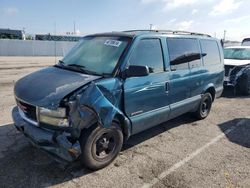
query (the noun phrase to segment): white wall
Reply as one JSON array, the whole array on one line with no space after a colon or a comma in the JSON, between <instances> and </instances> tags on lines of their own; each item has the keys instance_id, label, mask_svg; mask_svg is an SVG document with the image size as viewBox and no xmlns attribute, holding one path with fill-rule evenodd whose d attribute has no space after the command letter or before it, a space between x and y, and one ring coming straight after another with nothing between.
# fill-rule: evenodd
<instances>
[{"instance_id":1,"label":"white wall","mask_svg":"<svg viewBox=\"0 0 250 188\"><path fill-rule=\"evenodd\" d=\"M4 39L0 39L0 56L56 56L63 56L78 42L60 41L48 41L28 40L22 40Z\"/></svg>"}]
</instances>

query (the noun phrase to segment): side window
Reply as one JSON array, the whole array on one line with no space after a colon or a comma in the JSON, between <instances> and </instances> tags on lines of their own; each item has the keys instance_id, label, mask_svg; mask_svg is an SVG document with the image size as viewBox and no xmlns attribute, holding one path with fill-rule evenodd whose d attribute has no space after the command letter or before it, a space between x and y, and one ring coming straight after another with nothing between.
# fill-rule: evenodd
<instances>
[{"instance_id":1,"label":"side window","mask_svg":"<svg viewBox=\"0 0 250 188\"><path fill-rule=\"evenodd\" d=\"M130 57L129 64L133 65L137 65L148 66L150 70L151 73L162 72L163 70L163 60L161 44L159 39L144 39L139 42L139 43L135 48Z\"/></svg>"},{"instance_id":2,"label":"side window","mask_svg":"<svg viewBox=\"0 0 250 188\"><path fill-rule=\"evenodd\" d=\"M206 65L219 64L221 62L219 50L218 46L216 41L210 40L201 40L200 42L201 44L202 54L204 54L203 56L204 64Z\"/></svg>"},{"instance_id":3,"label":"side window","mask_svg":"<svg viewBox=\"0 0 250 188\"><path fill-rule=\"evenodd\" d=\"M170 60L170 64L171 70L178 70L189 69L189 63L191 68L201 66L201 57L198 43L196 39L180 38L168 38L167 41L169 52Z\"/></svg>"}]
</instances>

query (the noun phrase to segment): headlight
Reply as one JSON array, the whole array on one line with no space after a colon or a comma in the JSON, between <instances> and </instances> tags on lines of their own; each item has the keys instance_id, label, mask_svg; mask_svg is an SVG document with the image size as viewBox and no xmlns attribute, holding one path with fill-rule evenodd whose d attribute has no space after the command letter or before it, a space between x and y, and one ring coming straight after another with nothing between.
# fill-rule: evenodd
<instances>
[{"instance_id":1,"label":"headlight","mask_svg":"<svg viewBox=\"0 0 250 188\"><path fill-rule=\"evenodd\" d=\"M45 108L39 107L38 110L39 121L45 123L52 125L61 126L69 126L69 124L68 120L66 116L66 109L64 108L57 108L56 110L52 110Z\"/></svg>"},{"instance_id":2,"label":"headlight","mask_svg":"<svg viewBox=\"0 0 250 188\"><path fill-rule=\"evenodd\" d=\"M37 108L39 109L39 114L46 115L46 116L55 117L62 118L66 116L66 109L64 108L57 108L56 110L52 110L45 108L41 107Z\"/></svg>"}]
</instances>

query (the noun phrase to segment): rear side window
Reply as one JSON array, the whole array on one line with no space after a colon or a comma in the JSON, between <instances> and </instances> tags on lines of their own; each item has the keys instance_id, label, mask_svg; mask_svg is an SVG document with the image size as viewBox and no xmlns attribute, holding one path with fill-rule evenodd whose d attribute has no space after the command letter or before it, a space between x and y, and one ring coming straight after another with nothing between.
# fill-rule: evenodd
<instances>
[{"instance_id":1,"label":"rear side window","mask_svg":"<svg viewBox=\"0 0 250 188\"><path fill-rule=\"evenodd\" d=\"M203 57L204 64L207 65L219 64L221 62L219 50L217 42L212 40L201 40L200 43L201 41L201 46Z\"/></svg>"},{"instance_id":2,"label":"rear side window","mask_svg":"<svg viewBox=\"0 0 250 188\"><path fill-rule=\"evenodd\" d=\"M170 64L171 70L178 70L185 69L189 69L189 63L191 68L197 67L201 65L201 60L200 62L201 57L198 42L196 39L175 38L174 38L168 38L167 41L169 52L170 60Z\"/></svg>"},{"instance_id":3,"label":"rear side window","mask_svg":"<svg viewBox=\"0 0 250 188\"><path fill-rule=\"evenodd\" d=\"M150 70L151 73L162 72L163 70L163 60L161 44L159 39L144 39L139 42L139 43L135 48L133 51L131 56L130 57L129 64L134 65L148 66Z\"/></svg>"}]
</instances>

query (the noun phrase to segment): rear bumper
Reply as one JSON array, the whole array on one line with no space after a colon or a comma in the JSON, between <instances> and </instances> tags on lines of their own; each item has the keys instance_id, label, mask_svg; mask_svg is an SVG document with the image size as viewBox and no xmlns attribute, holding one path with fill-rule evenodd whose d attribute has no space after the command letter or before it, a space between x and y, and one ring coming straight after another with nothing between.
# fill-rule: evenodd
<instances>
[{"instance_id":1,"label":"rear bumper","mask_svg":"<svg viewBox=\"0 0 250 188\"><path fill-rule=\"evenodd\" d=\"M81 153L81 148L78 140L73 145L69 140L66 132L60 131L52 131L43 129L39 127L37 127L30 123L24 120L20 115L18 109L18 107L14 107L12 111L12 116L14 123L15 127L25 135L35 147L39 148L46 151L47 152L56 158L57 160L62 161L71 162L77 159Z\"/></svg>"}]
</instances>

